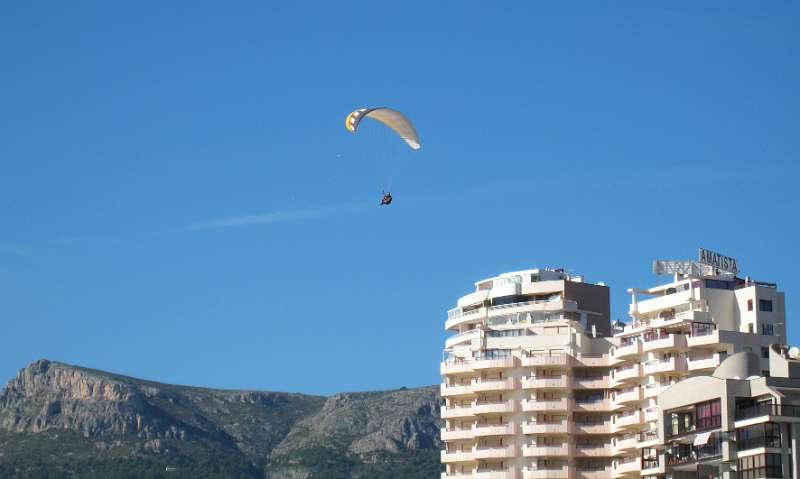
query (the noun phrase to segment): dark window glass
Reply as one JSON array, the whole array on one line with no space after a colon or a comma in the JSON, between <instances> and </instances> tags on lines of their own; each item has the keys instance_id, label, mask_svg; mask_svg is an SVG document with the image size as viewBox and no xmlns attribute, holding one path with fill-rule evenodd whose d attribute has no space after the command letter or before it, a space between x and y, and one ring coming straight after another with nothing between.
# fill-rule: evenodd
<instances>
[{"instance_id":1,"label":"dark window glass","mask_svg":"<svg viewBox=\"0 0 800 479\"><path fill-rule=\"evenodd\" d=\"M766 358L765 359L769 358L769 349L766 347L762 347L761 350L762 354L762 358Z\"/></svg>"},{"instance_id":2,"label":"dark window glass","mask_svg":"<svg viewBox=\"0 0 800 479\"><path fill-rule=\"evenodd\" d=\"M738 463L739 475L741 479L782 478L781 458L779 454L762 454L739 459Z\"/></svg>"},{"instance_id":3,"label":"dark window glass","mask_svg":"<svg viewBox=\"0 0 800 479\"><path fill-rule=\"evenodd\" d=\"M753 299L748 299L747 302L747 310L749 311L753 311Z\"/></svg>"},{"instance_id":4,"label":"dark window glass","mask_svg":"<svg viewBox=\"0 0 800 479\"><path fill-rule=\"evenodd\" d=\"M734 283L730 281L726 281L707 279L705 282L707 288L718 289L723 289L730 290L734 289Z\"/></svg>"},{"instance_id":5,"label":"dark window glass","mask_svg":"<svg viewBox=\"0 0 800 479\"><path fill-rule=\"evenodd\" d=\"M761 299L759 301L759 311L766 312L772 312L773 310L773 305L771 300L767 300Z\"/></svg>"}]
</instances>

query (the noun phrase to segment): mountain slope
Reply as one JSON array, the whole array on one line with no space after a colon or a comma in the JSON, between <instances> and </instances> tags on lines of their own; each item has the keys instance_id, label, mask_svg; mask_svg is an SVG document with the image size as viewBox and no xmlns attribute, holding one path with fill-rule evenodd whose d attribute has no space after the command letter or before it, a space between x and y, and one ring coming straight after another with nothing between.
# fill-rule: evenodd
<instances>
[{"instance_id":1,"label":"mountain slope","mask_svg":"<svg viewBox=\"0 0 800 479\"><path fill-rule=\"evenodd\" d=\"M22 370L0 393L0 477L129 477L226 477L271 478L396 477L417 472L406 477L433 477L438 474L439 399L435 387L379 392L338 394L329 398L291 393L219 390L162 384L40 359Z\"/></svg>"}]
</instances>

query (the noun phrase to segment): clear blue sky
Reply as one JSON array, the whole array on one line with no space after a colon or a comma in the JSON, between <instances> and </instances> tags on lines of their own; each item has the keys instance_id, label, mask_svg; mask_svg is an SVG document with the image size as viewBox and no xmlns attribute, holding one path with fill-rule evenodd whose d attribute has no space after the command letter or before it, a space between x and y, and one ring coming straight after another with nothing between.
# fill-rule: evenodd
<instances>
[{"instance_id":1,"label":"clear blue sky","mask_svg":"<svg viewBox=\"0 0 800 479\"><path fill-rule=\"evenodd\" d=\"M799 343L798 212L800 81L800 6L791 2L588 2L559 6L514 2L499 9L488 2L142 2L43 2L6 4L0 13L0 376L3 382L32 359L47 358L163 381L199 385L323 393L438 383L445 311L481 277L534 266L563 266L611 285L614 316L626 319L628 286L651 286L650 261L655 258L692 258L700 245L737 257L745 275L777 282L786 293L790 339ZM394 205L379 209L380 180L377 162L343 126L343 117L354 107L391 104L415 119L423 143L393 185Z\"/></svg>"}]
</instances>

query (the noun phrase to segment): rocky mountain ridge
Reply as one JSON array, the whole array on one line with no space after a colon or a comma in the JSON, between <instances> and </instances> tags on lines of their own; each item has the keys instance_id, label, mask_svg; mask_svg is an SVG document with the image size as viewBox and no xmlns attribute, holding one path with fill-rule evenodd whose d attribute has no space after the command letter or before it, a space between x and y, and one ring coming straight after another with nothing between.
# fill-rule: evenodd
<instances>
[{"instance_id":1,"label":"rocky mountain ridge","mask_svg":"<svg viewBox=\"0 0 800 479\"><path fill-rule=\"evenodd\" d=\"M91 464L129 464L133 470L152 462L151 474L161 474L173 463L189 464L184 468L172 468L170 477L252 477L256 478L375 477L421 460L420 467L438 471L440 398L435 387L359 393L343 393L325 397L293 393L220 390L163 384L41 359L25 367L0 392L0 472L13 470L14 477L26 477L31 470L48 470L55 477L95 477ZM61 450L49 460L32 464L27 450ZM210 461L221 461L228 472L218 475L192 466Z\"/></svg>"}]
</instances>

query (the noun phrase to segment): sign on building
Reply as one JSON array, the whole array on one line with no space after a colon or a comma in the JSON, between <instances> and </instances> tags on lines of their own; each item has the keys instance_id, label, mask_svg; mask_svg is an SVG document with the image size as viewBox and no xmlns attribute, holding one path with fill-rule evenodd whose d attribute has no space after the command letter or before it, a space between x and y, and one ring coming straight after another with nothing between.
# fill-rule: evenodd
<instances>
[{"instance_id":1,"label":"sign on building","mask_svg":"<svg viewBox=\"0 0 800 479\"><path fill-rule=\"evenodd\" d=\"M704 248L699 248L698 255L698 261L709 265L719 270L735 274L738 272L738 266L735 259Z\"/></svg>"}]
</instances>

